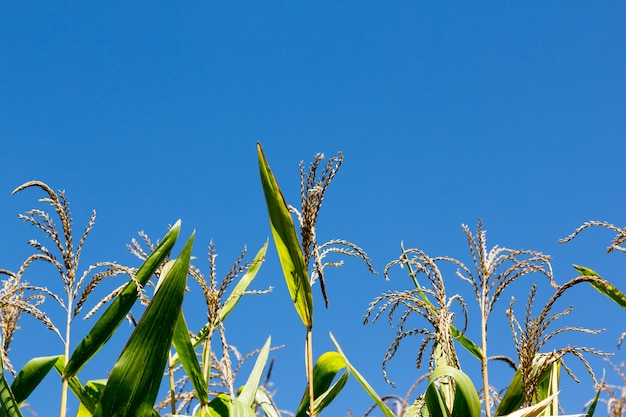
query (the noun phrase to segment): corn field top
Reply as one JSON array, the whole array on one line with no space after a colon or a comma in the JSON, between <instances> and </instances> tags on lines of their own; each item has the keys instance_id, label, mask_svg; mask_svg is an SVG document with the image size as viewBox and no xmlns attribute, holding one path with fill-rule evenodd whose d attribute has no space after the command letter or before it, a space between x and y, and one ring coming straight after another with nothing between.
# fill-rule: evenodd
<instances>
[{"instance_id":1,"label":"corn field top","mask_svg":"<svg viewBox=\"0 0 626 417\"><path fill-rule=\"evenodd\" d=\"M558 243L587 222L597 221L623 228L626 224L626 6L623 2L438 3L434 2L323 2L93 3L4 2L0 7L0 267L15 272L32 252L31 238L50 246L43 232L17 217L33 208L42 209L42 192L27 188L12 195L14 189L34 179L64 192L70 205L77 240L96 211L95 223L82 249L79 271L104 260L138 268L140 261L126 248L141 230L155 242L180 218L185 236L196 230L192 263L209 272L209 246L213 243L215 272L221 280L247 246L246 262L269 240L267 257L250 289L260 293L246 295L223 324L229 341L242 356L260 348L271 334L273 366L270 383L279 407L295 412L306 388L304 335L290 299L268 221L268 211L259 175L256 146L259 141L288 204L301 210L301 160L304 174L318 152L327 159L342 156L341 166L325 193L313 240L352 242L366 252L377 275L358 256L343 258L342 268L329 268L312 289L315 302L315 356L334 348L328 333L333 333L349 360L380 394L404 395L425 370L415 366L423 334L404 338L394 357L382 365L398 328L387 325L387 314L363 324L369 306L379 295L412 288L405 268L385 266L399 258L403 248L416 248L431 257L450 257L473 267L465 225L471 233L485 229L487 245L549 254L554 281L561 284L579 275L572 265L589 267L626 292L626 254L608 250L616 233L604 227L588 227L568 243ZM574 306L556 325L606 330L598 334L563 332L545 345L546 352L565 346L588 346L615 354L609 358L586 356L599 379L621 386L625 383L613 368L626 360L617 342L626 330L626 311L586 284L557 300L553 314ZM508 313L511 307L522 322L532 284L538 285L533 311L536 315L553 292L542 274L528 274L507 287L495 304L489 322L489 355L517 356ZM18 371L31 357L64 354L60 338L31 316L23 316L7 356ZM581 361L566 357L566 363L581 382L576 384L563 371L560 403L568 414L580 413L595 393L594 383ZM461 294L468 311L466 336L478 342L480 315L472 285L457 276L453 262L442 267L447 295ZM133 328L125 322L106 348L81 371L81 380L106 377ZM326 414L363 416L372 402L357 383L351 380ZM27 400L38 416L57 415L61 383L55 374ZM82 320L100 299L124 281L109 276L87 301L74 326L73 347L86 334L92 319ZM208 317L199 288L190 285L183 307L190 330L196 331ZM63 286L50 265L36 264L23 275L27 282L62 294ZM503 387L515 372L498 361L488 364L494 386ZM462 369L472 377L481 373L480 363L457 346ZM65 312L46 299L47 314L54 320ZM464 326L461 306L453 303L456 327ZM69 415L76 415L78 401L69 398ZM255 361L246 361L240 373L246 376ZM417 320L410 326L421 328L428 323Z\"/></svg>"}]
</instances>

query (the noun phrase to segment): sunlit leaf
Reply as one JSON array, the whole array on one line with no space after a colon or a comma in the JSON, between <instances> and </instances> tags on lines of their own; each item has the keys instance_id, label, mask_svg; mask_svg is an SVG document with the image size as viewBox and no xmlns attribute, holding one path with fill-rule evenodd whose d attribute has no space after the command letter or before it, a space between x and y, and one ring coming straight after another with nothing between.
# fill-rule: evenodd
<instances>
[{"instance_id":1,"label":"sunlit leaf","mask_svg":"<svg viewBox=\"0 0 626 417\"><path fill-rule=\"evenodd\" d=\"M626 295L623 293L609 282L603 279L603 283L593 282L590 283L596 290L603 294L623 308L626 308ZM573 265L577 272L583 276L592 276L596 277L601 278L600 275L593 270L582 266L577 265Z\"/></svg>"},{"instance_id":2,"label":"sunlit leaf","mask_svg":"<svg viewBox=\"0 0 626 417\"><path fill-rule=\"evenodd\" d=\"M295 227L282 193L262 151L261 145L257 143L258 157L261 180L268 210L272 234L289 292L297 312L307 329L313 328L313 298L304 261L304 257L298 239Z\"/></svg>"},{"instance_id":3,"label":"sunlit leaf","mask_svg":"<svg viewBox=\"0 0 626 417\"><path fill-rule=\"evenodd\" d=\"M266 341L258 355L254 366L241 392L237 398L245 407L251 408L253 404L260 381L262 377L263 371L269 355L271 340L271 335Z\"/></svg>"},{"instance_id":4,"label":"sunlit leaf","mask_svg":"<svg viewBox=\"0 0 626 417\"><path fill-rule=\"evenodd\" d=\"M18 403L24 402L54 366L57 361L61 356L50 356L48 357L40 357L29 360L18 374L11 385L11 389L15 398Z\"/></svg>"},{"instance_id":5,"label":"sunlit leaf","mask_svg":"<svg viewBox=\"0 0 626 417\"><path fill-rule=\"evenodd\" d=\"M340 353L336 352L326 352L319 357L314 366L313 373L314 407L316 412L319 413L337 397L347 381L350 374L346 361ZM310 399L308 393L306 388L296 414L296 417L305 417L308 415ZM345 370L338 380L333 384L336 376L341 370Z\"/></svg>"},{"instance_id":6,"label":"sunlit leaf","mask_svg":"<svg viewBox=\"0 0 626 417\"><path fill-rule=\"evenodd\" d=\"M18 404L14 396L4 375L3 369L0 369L0 400L1 410L2 414L8 417L22 417Z\"/></svg>"},{"instance_id":7,"label":"sunlit leaf","mask_svg":"<svg viewBox=\"0 0 626 417\"><path fill-rule=\"evenodd\" d=\"M94 417L125 416L151 416L162 378L177 321L180 314L187 278L191 253L195 231L186 243L174 265L155 294L135 329L131 335L122 353L112 369L110 376L94 413Z\"/></svg>"},{"instance_id":8,"label":"sunlit leaf","mask_svg":"<svg viewBox=\"0 0 626 417\"><path fill-rule=\"evenodd\" d=\"M464 416L471 417L480 417L480 400L471 379L463 372L451 366L442 365L435 368L429 378L429 385L427 389L426 402L431 415L436 415L439 411L444 415L448 415L445 411L449 411L453 417L460 417ZM452 410L447 410L447 408L441 409L441 402L446 400L440 395L436 396L436 401L432 402L435 397L433 389L440 393L436 386L436 380L443 377L451 377L454 381L455 390Z\"/></svg>"},{"instance_id":9,"label":"sunlit leaf","mask_svg":"<svg viewBox=\"0 0 626 417\"><path fill-rule=\"evenodd\" d=\"M395 417L394 413L392 412L382 400L380 396L376 393L369 383L363 377L350 363L338 343L334 337L331 332L330 337L338 352L343 358L350 372L364 389L368 395L369 395L379 408L386 417Z\"/></svg>"}]
</instances>

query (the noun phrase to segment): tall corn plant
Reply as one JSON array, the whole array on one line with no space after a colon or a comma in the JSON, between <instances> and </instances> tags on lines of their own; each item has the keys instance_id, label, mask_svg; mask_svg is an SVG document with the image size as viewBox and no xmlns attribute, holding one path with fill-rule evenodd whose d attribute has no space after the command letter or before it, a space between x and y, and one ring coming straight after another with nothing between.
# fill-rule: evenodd
<instances>
[{"instance_id":1,"label":"tall corn plant","mask_svg":"<svg viewBox=\"0 0 626 417\"><path fill-rule=\"evenodd\" d=\"M311 287L318 280L325 303L328 307L328 299L324 278L324 269L329 266L340 266L342 262L327 262L323 259L329 254L338 254L360 258L364 260L372 272L374 271L365 252L357 246L344 240L338 239L321 244L317 242L315 226L325 193L342 163L342 155L328 160L321 174L317 176L317 170L324 158L322 154L317 154L306 173L304 164L300 163L301 190L301 210L288 206L266 159L260 144L257 144L258 160L261 180L267 206L272 235L292 302L306 330L305 347L305 364L307 379L307 393L301 402L300 411L307 404L309 417L314 417L341 389L343 382L335 387L333 393L323 401L316 402L316 396L322 395L321 391L331 388L325 383L320 384L314 368L313 353L313 297ZM290 212L295 212L299 221L301 241L299 241L295 225ZM311 273L308 272L311 260L313 264ZM325 367L326 358L318 366Z\"/></svg>"}]
</instances>

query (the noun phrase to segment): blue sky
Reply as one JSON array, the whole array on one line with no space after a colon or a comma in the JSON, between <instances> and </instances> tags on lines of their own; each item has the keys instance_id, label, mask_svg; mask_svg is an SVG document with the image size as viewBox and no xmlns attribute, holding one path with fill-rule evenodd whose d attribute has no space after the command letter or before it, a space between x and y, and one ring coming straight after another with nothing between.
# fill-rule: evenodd
<instances>
[{"instance_id":1,"label":"blue sky","mask_svg":"<svg viewBox=\"0 0 626 417\"><path fill-rule=\"evenodd\" d=\"M156 240L180 217L184 236L197 229L195 250L198 266L206 268L206 249L212 239L218 252L218 270L225 274L245 244L252 256L270 235L256 159L256 141L260 141L288 202L297 206L299 197L298 163L322 151L329 157L342 150L346 161L327 193L318 224L318 240L345 238L365 248L378 272L399 255L400 241L434 256L449 255L471 264L461 224L475 225L482 217L490 245L532 249L552 255L556 279L561 283L575 276L571 263L589 265L620 287L626 258L622 253L604 254L612 235L606 230L589 230L567 246L557 242L586 220L599 219L623 225L626 136L626 8L622 2L524 2L524 3L377 2L173 3L40 3L6 2L0 5L0 211L0 267L15 270L29 253L28 238L42 238L16 215L35 206L40 194L30 190L11 197L12 189L33 178L67 192L79 232L95 208L98 220L83 253L82 266L105 260L137 265L124 246L142 229ZM418 339L406 341L389 369L399 388L394 391L383 380L379 366L394 333L384 322L362 327L362 317L370 301L385 290L409 288L410 282L398 270L389 283L356 261L347 261L344 268L327 274L330 308L326 311L316 287L316 355L332 348L327 335L332 330L353 363L380 393L403 393L424 371L413 367ZM272 246L254 287L275 287L272 294L245 299L225 325L231 340L244 353L261 346L268 335L283 348L275 353L276 402L285 409L294 410L304 389L303 334L285 289L275 251ZM608 329L596 338L564 336L560 344L587 344L614 351L625 313L588 288L571 291L562 308L575 304L570 323ZM17 367L32 356L61 354L60 342L25 318L10 355ZM526 281L498 303L490 330L490 354L513 354L508 326L502 317L512 294L521 312L531 280ZM579 412L594 392L589 378L575 361L569 361L583 382L578 386L566 385L562 394L566 412ZM363 414L371 402L353 380L328 415ZM58 390L39 390L30 403L40 416L56 415ZM55 287L59 280L42 267L26 278L34 284ZM447 291L462 293L475 314L474 300L466 285L451 274ZM109 369L124 341L121 336L109 356L99 355L93 373ZM74 345L89 327L80 321L75 334ZM185 314L204 318L202 303ZM607 364L594 360L599 376ZM624 354L618 351L612 361L621 363ZM50 315L60 314L50 302ZM475 364L464 359L469 373Z\"/></svg>"}]
</instances>

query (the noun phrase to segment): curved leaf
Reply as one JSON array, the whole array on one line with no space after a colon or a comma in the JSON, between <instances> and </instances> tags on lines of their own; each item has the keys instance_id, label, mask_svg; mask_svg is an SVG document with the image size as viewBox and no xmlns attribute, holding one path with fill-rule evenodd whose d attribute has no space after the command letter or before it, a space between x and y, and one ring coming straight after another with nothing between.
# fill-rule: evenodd
<instances>
[{"instance_id":1,"label":"curved leaf","mask_svg":"<svg viewBox=\"0 0 626 417\"><path fill-rule=\"evenodd\" d=\"M313 301L311 289L304 261L304 257L298 239L295 227L282 193L262 151L261 145L257 143L258 158L261 180L268 210L272 234L289 292L293 303L303 323L307 329L311 329L313 325Z\"/></svg>"},{"instance_id":2,"label":"curved leaf","mask_svg":"<svg viewBox=\"0 0 626 417\"><path fill-rule=\"evenodd\" d=\"M153 416L153 406L156 399L172 341L174 330L180 314L188 274L191 252L195 231L185 245L180 255L158 289L128 341L122 353L114 366L95 411L93 417L124 416Z\"/></svg>"},{"instance_id":3,"label":"curved leaf","mask_svg":"<svg viewBox=\"0 0 626 417\"><path fill-rule=\"evenodd\" d=\"M445 365L440 365L431 374L429 380L429 385L427 389L426 402L431 415L441 415L437 413L441 413L455 417L469 416L468 417L480 417L480 400L471 379L464 373L458 369ZM455 388L453 406L452 410L447 410L444 403L442 411L442 401L445 402L436 386L436 379L446 376L451 377L454 381ZM438 393L434 402L435 396L434 389Z\"/></svg>"},{"instance_id":4,"label":"curved leaf","mask_svg":"<svg viewBox=\"0 0 626 417\"><path fill-rule=\"evenodd\" d=\"M371 386L362 376L350 363L336 340L330 332L330 337L338 352L343 358L349 371L353 375L368 394L374 401L379 408L386 417L395 417L394 413L390 410Z\"/></svg>"},{"instance_id":5,"label":"curved leaf","mask_svg":"<svg viewBox=\"0 0 626 417\"><path fill-rule=\"evenodd\" d=\"M321 412L339 393L344 386L351 372L347 368L347 363L343 356L337 352L326 352L319 357L314 366L313 373L314 405L317 413ZM304 393L295 417L307 417L309 409L309 401L310 401L307 388ZM336 376L341 370L345 370L337 382L333 385Z\"/></svg>"},{"instance_id":6,"label":"curved leaf","mask_svg":"<svg viewBox=\"0 0 626 417\"><path fill-rule=\"evenodd\" d=\"M137 284L131 279L125 289L112 301L110 305L98 320L88 334L77 346L64 369L63 379L68 379L76 375L85 363L107 342L117 329L124 319L137 299ZM151 255L145 261L137 272L136 279L142 286L146 283L169 254L177 239L182 221L178 220L168 232Z\"/></svg>"},{"instance_id":7,"label":"curved leaf","mask_svg":"<svg viewBox=\"0 0 626 417\"><path fill-rule=\"evenodd\" d=\"M204 378L196 353L192 345L184 315L181 310L175 329L173 339L173 343L179 358L201 405L208 403L208 386L207 382ZM173 358L170 362L170 367L176 366Z\"/></svg>"},{"instance_id":8,"label":"curved leaf","mask_svg":"<svg viewBox=\"0 0 626 417\"><path fill-rule=\"evenodd\" d=\"M28 361L16 377L11 386L12 391L16 401L20 404L28 398L28 397L44 378L54 366L58 359L63 357L61 356L52 356L48 357L42 357L34 358Z\"/></svg>"},{"instance_id":9,"label":"curved leaf","mask_svg":"<svg viewBox=\"0 0 626 417\"><path fill-rule=\"evenodd\" d=\"M604 283L591 282L590 284L598 291L603 294L623 308L626 308L626 295L623 293L609 282L603 279ZM599 274L593 270L579 265L572 265L577 272L583 276L593 276L599 278L601 278Z\"/></svg>"}]
</instances>

